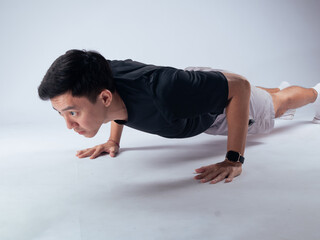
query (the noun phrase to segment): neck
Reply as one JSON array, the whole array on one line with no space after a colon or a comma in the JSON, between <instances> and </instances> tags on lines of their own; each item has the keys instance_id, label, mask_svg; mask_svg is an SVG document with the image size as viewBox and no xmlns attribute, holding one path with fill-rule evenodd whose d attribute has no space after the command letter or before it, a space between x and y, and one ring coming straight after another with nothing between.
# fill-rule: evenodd
<instances>
[{"instance_id":1,"label":"neck","mask_svg":"<svg viewBox=\"0 0 320 240\"><path fill-rule=\"evenodd\" d=\"M128 120L128 116L126 107L122 99L118 93L116 92L115 92L112 97L112 102L108 110L106 122L117 120L122 120L126 121Z\"/></svg>"}]
</instances>

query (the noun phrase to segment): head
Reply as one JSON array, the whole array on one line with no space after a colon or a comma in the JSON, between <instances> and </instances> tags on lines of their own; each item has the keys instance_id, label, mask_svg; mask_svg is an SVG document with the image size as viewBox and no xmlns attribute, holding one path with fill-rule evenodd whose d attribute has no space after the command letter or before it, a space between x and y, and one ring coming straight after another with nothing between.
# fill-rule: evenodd
<instances>
[{"instance_id":1,"label":"head","mask_svg":"<svg viewBox=\"0 0 320 240\"><path fill-rule=\"evenodd\" d=\"M59 112L64 118L69 129L73 129L87 137L91 137L95 136L102 124L106 122L108 109L111 103L113 94L115 91L115 86L113 81L112 74L107 61L103 56L96 52L90 51L70 50L55 60L48 70L41 83L38 89L39 97L43 100L51 100L53 108Z\"/></svg>"}]
</instances>

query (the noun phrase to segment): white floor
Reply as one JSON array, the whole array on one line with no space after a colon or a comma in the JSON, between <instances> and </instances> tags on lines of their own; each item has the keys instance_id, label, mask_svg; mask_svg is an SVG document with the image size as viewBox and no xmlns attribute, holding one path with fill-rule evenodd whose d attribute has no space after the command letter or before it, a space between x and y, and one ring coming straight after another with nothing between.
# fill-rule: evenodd
<instances>
[{"instance_id":1,"label":"white floor","mask_svg":"<svg viewBox=\"0 0 320 240\"><path fill-rule=\"evenodd\" d=\"M269 239L297 239L320 240L320 185L319 181L320 169L320 125L310 124L311 116L298 111L296 118L291 121L278 120L272 134L265 136L250 136L247 143L246 160L242 175L229 184L219 183L215 185L201 184L193 180L195 168L224 160L227 139L203 134L194 138L179 140L170 140L139 132L126 128L123 136L121 153L116 159L104 156L94 160L75 158L76 150L93 146L103 142L108 136L108 126L94 139L86 139L67 130L62 124L55 127L41 126L2 126L0 138L0 240L50 239L87 240L157 239L161 240L174 239L192 240L223 239Z\"/></svg>"}]
</instances>

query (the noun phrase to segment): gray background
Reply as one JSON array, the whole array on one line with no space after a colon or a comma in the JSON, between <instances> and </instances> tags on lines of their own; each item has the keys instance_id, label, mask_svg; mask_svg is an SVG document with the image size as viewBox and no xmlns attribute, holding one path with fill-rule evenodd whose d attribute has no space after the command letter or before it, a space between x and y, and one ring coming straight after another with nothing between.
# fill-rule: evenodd
<instances>
[{"instance_id":1,"label":"gray background","mask_svg":"<svg viewBox=\"0 0 320 240\"><path fill-rule=\"evenodd\" d=\"M320 1L314 0L280 0L267 1L251 0L173 1L169 0L159 1L86 1L82 0L72 1L59 0L53 1L16 1L0 0L0 28L1 32L0 45L1 49L0 60L0 92L1 124L36 123L56 124L56 116L48 102L41 102L37 96L37 88L48 67L55 59L66 51L73 48L98 51L109 59L132 59L152 64L173 66L179 68L190 66L206 66L225 69L244 75L254 84L275 87L284 79L298 85L311 86L318 82L320 55L320 13Z\"/></svg>"},{"instance_id":2,"label":"gray background","mask_svg":"<svg viewBox=\"0 0 320 240\"><path fill-rule=\"evenodd\" d=\"M319 43L320 1L240 1L195 1L38 1L0 1L0 8L0 110L0 240L126 240L130 239L165 240L177 239L230 240L281 240L319 240L320 198L319 172L320 140L320 125L311 123L314 113L311 105L297 112L293 121L276 120L275 128L270 134L249 136L246 145L246 161L241 175L228 184L199 184L194 178L194 169L222 161L226 155L227 137L202 134L193 138L183 139L167 139L126 128L123 133L120 154L115 158L102 156L94 160L75 158L76 151L104 143L109 135L110 124L105 125L94 138L86 139L66 129L64 120L51 108L51 103L38 100L37 88L48 67L60 55L72 48L97 50L110 59L121 59L130 58L143 62L184 68L188 66L206 66L225 69L245 75L253 84L275 87L284 79L298 85L313 86L318 82L320 55Z\"/></svg>"}]
</instances>

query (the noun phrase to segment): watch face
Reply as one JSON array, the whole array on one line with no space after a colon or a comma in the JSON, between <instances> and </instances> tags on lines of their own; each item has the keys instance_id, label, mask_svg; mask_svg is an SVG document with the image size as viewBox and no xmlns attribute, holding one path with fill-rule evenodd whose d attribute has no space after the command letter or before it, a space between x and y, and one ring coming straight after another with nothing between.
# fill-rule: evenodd
<instances>
[{"instance_id":1,"label":"watch face","mask_svg":"<svg viewBox=\"0 0 320 240\"><path fill-rule=\"evenodd\" d=\"M238 162L238 161L240 157L240 153L233 151L228 151L226 157L227 159L234 162Z\"/></svg>"},{"instance_id":2,"label":"watch face","mask_svg":"<svg viewBox=\"0 0 320 240\"><path fill-rule=\"evenodd\" d=\"M243 164L245 159L240 153L233 151L228 151L226 155L226 159L227 159L233 162L239 162Z\"/></svg>"}]
</instances>

